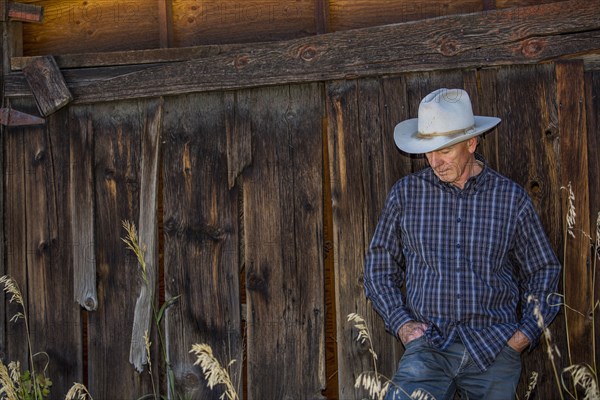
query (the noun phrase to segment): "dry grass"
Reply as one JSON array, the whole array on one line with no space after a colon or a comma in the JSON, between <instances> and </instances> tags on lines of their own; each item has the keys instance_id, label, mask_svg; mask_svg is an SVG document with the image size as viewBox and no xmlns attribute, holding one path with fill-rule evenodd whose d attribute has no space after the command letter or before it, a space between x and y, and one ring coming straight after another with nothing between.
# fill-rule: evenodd
<instances>
[{"instance_id":1,"label":"dry grass","mask_svg":"<svg viewBox=\"0 0 600 400\"><path fill-rule=\"evenodd\" d=\"M19 400L19 397L17 395L17 388L14 382L11 374L9 374L9 370L4 363L0 359L0 385L1 383L0 392L0 398L8 400Z\"/></svg>"},{"instance_id":2,"label":"dry grass","mask_svg":"<svg viewBox=\"0 0 600 400\"><path fill-rule=\"evenodd\" d=\"M360 373L356 379L354 387L357 389L362 389L367 392L371 399L379 400L383 400L392 386L413 400L435 400L435 397L426 391L418 388L409 395L406 391L396 385L389 379L384 376L377 371L377 354L374 350L373 345L368 326L363 317L356 313L352 313L347 316L348 321L353 323L354 327L358 332L356 341L362 344L368 343L368 349L372 357L374 370Z\"/></svg>"},{"instance_id":3,"label":"dry grass","mask_svg":"<svg viewBox=\"0 0 600 400\"><path fill-rule=\"evenodd\" d=\"M225 385L225 392L220 397L221 400L227 399L230 400L238 400L239 398L230 378L228 371L223 367L215 357L210 346L206 344L194 344L189 352L195 354L196 358L194 365L199 365L201 368L209 388L212 389L218 385ZM229 363L227 367L231 366L236 361L234 360Z\"/></svg>"},{"instance_id":4,"label":"dry grass","mask_svg":"<svg viewBox=\"0 0 600 400\"><path fill-rule=\"evenodd\" d=\"M74 383L73 385L68 392L65 398L65 400L93 400L92 396L90 394L85 386L79 383Z\"/></svg>"}]
</instances>

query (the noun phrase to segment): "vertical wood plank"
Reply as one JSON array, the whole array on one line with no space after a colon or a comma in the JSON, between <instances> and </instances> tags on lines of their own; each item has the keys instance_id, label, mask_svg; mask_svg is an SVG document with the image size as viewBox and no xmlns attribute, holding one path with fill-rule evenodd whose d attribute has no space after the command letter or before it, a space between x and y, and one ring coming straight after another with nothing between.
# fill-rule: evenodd
<instances>
[{"instance_id":1,"label":"vertical wood plank","mask_svg":"<svg viewBox=\"0 0 600 400\"><path fill-rule=\"evenodd\" d=\"M94 237L94 179L93 174L94 152L94 144L92 124L92 119L89 106L75 106L69 108L70 116L69 132L70 140L70 168L69 173L70 181L69 188L70 210L69 218L73 236L72 251L74 274L74 295L76 302L89 311L96 310L98 304L96 284L95 242Z\"/></svg>"},{"instance_id":2,"label":"vertical wood plank","mask_svg":"<svg viewBox=\"0 0 600 400\"><path fill-rule=\"evenodd\" d=\"M360 373L374 370L373 361L367 347L356 342L357 333L347 321L347 314L356 312L364 317L369 325L375 349L379 356L377 369L391 380L401 352L401 346L393 336L384 331L382 320L367 303L362 285L363 279L364 258L387 194L394 182L403 175L410 172L410 161L397 151L393 142L393 126L406 116L407 110L405 101L406 85L403 79L385 79L382 83L376 80L333 82L328 85L327 102L331 182L332 186L334 255L338 324L339 398L358 398L366 393L354 388L354 380Z\"/></svg>"},{"instance_id":3,"label":"vertical wood plank","mask_svg":"<svg viewBox=\"0 0 600 400\"><path fill-rule=\"evenodd\" d=\"M494 143L489 151L497 156L495 169L524 187L531 198L553 247L560 258L562 241L560 193L561 179L560 172L559 137L557 129L557 116L553 65L548 65L512 67L480 71L480 85L476 101L480 110L490 110L487 114L501 118L502 122L485 139L486 143ZM536 394L541 398L552 398L556 396L557 389L553 379L552 367L547 355L545 343L541 342L534 350L523 357L523 369L517 393L522 397L527 390L528 381L533 371L539 373L539 383ZM560 350L566 349L564 329L564 322L560 313L550 329L554 342ZM556 359L560 370L564 358Z\"/></svg>"},{"instance_id":4,"label":"vertical wood plank","mask_svg":"<svg viewBox=\"0 0 600 400\"><path fill-rule=\"evenodd\" d=\"M15 277L23 292L29 317L29 330L33 353L40 353L33 358L36 372L40 373L48 363L46 373L53 381L52 394L63 397L73 382L81 380L82 370L80 361L81 345L79 312L68 291L72 286L72 275L69 227L68 220L58 217L68 212L68 198L67 194L69 161L68 154L68 137L59 135L66 130L67 113L57 113L43 126L11 129L18 137L17 142L22 141L15 150L23 150L16 155L19 159L10 159L10 167L18 180L9 179L9 184L18 183L21 194L15 199L21 203L10 204L7 215L19 217L9 221L21 226L8 227L8 232L16 230L19 236L9 237L8 247L13 254L8 255L9 263L17 262L8 266L9 273ZM24 325L20 323L10 328L9 346L15 346L16 355L9 350L9 360L25 361L23 368L28 370L27 353ZM27 112L35 111L35 104L26 100L20 100L11 105ZM64 291L56 288L67 287L67 296Z\"/></svg>"},{"instance_id":5,"label":"vertical wood plank","mask_svg":"<svg viewBox=\"0 0 600 400\"><path fill-rule=\"evenodd\" d=\"M324 344L323 264L322 163L322 109L321 88L320 84L310 84L259 89L240 95L239 108L248 112L254 128L252 133L253 167L244 178L244 239L248 312L248 399L320 399L325 385Z\"/></svg>"},{"instance_id":6,"label":"vertical wood plank","mask_svg":"<svg viewBox=\"0 0 600 400\"><path fill-rule=\"evenodd\" d=\"M6 199L5 224L3 233L6 241L6 266L5 273L13 277L20 287L24 299L28 299L26 247L27 237L25 201L25 182L27 171L25 164L24 140L31 128L12 127L5 129L5 145L6 155L4 179L6 186ZM6 345L5 352L8 360L20 362L24 366L28 365L26 342L22 340L25 334L25 327L22 320L11 323L7 321L6 330ZM6 303L6 321L10 320L17 312L21 312L20 307L13 303L9 303L7 298Z\"/></svg>"},{"instance_id":7,"label":"vertical wood plank","mask_svg":"<svg viewBox=\"0 0 600 400\"><path fill-rule=\"evenodd\" d=\"M561 164L561 179L563 185L571 184L575 196L574 205L576 212L576 222L572 231L575 236L565 235L564 272L563 276L565 303L570 307L565 310L565 318L568 336L567 338L570 351L568 360L569 364L583 363L593 365L593 355L589 350L592 339L592 321L587 317L594 307L592 280L590 245L584 233L589 235L590 214L588 170L587 147L586 106L583 63L579 62L557 62L556 67L556 95L558 106L558 124L560 136ZM563 223L566 223L566 207L563 211Z\"/></svg>"},{"instance_id":8,"label":"vertical wood plank","mask_svg":"<svg viewBox=\"0 0 600 400\"><path fill-rule=\"evenodd\" d=\"M597 269L600 262L600 165L600 159L597 155L597 151L600 147L600 70L586 72L586 78L585 82L586 88L586 102L587 110L586 115L587 119L588 139L588 171L590 202L590 232L594 241L596 252L591 261L596 274L593 301L598 301L600 294L600 283L597 277L598 270ZM600 342L600 318L598 315L598 310L594 309L593 319L595 331L595 366L600 365L600 352L597 347Z\"/></svg>"},{"instance_id":9,"label":"vertical wood plank","mask_svg":"<svg viewBox=\"0 0 600 400\"><path fill-rule=\"evenodd\" d=\"M225 114L231 100L222 93L199 94L165 99L163 127L165 135L163 171L164 177L164 209L166 298L182 296L166 313L166 334L168 338L168 354L174 369L178 394L196 399L218 399L222 394L222 388L208 389L200 368L191 364L195 361L189 353L194 343L205 343L211 346L217 359L225 367L232 359L236 360L229 372L237 389L241 393L242 344L239 289L239 258L237 188L228 189L228 162Z\"/></svg>"},{"instance_id":10,"label":"vertical wood plank","mask_svg":"<svg viewBox=\"0 0 600 400\"><path fill-rule=\"evenodd\" d=\"M315 4L315 16L316 34L323 34L329 32L329 18L330 0L314 0Z\"/></svg>"},{"instance_id":11,"label":"vertical wood plank","mask_svg":"<svg viewBox=\"0 0 600 400\"><path fill-rule=\"evenodd\" d=\"M172 10L173 4L172 0L158 0L158 11L159 33L159 40L161 48L167 48L172 47L173 37L173 31Z\"/></svg>"},{"instance_id":12,"label":"vertical wood plank","mask_svg":"<svg viewBox=\"0 0 600 400\"><path fill-rule=\"evenodd\" d=\"M158 173L162 111L162 99L157 99L145 104L146 110L146 120L143 124L141 133L141 153L139 203L139 218L137 224L140 244L145 248L144 259L146 269L145 274L135 306L129 360L138 372L142 372L148 363L146 345L144 337L151 334L153 330L154 316L157 311L157 298L156 294L157 278L159 271L158 261L159 257L158 238ZM155 342L156 347L161 346L160 342Z\"/></svg>"},{"instance_id":13,"label":"vertical wood plank","mask_svg":"<svg viewBox=\"0 0 600 400\"><path fill-rule=\"evenodd\" d=\"M4 204L4 197L6 184L5 173L6 169L4 164L5 156L6 135L4 126L0 124L0 175L3 183L0 188L0 230L3 240L0 240L0 276L5 275L6 271L5 243L6 239ZM6 73L5 68L9 59L6 47L7 39L4 34L7 24L4 23L6 14L6 5L5 0L0 0L0 43L2 43L2 50L0 56L0 72L4 77ZM6 336L6 299L3 295L0 299L0 358L6 361L6 349L7 345ZM0 98L4 99L4 79L0 79Z\"/></svg>"},{"instance_id":14,"label":"vertical wood plank","mask_svg":"<svg viewBox=\"0 0 600 400\"><path fill-rule=\"evenodd\" d=\"M94 153L96 206L95 226L98 299L98 310L89 314L89 362L88 375L90 392L94 394L94 398L137 398L152 391L149 374L138 374L128 361L130 348L128 339L134 317L135 295L138 291L142 280L136 258L125 246L121 239L125 234L121 224L123 220L137 221L139 216L140 164L140 141L146 120L145 102L118 102L93 105L92 124L95 145Z\"/></svg>"}]
</instances>

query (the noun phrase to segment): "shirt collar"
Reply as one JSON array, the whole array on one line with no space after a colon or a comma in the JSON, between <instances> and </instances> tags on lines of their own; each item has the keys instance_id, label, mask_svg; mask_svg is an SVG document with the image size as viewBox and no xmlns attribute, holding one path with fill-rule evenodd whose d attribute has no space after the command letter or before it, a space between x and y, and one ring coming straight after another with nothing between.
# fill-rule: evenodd
<instances>
[{"instance_id":1,"label":"shirt collar","mask_svg":"<svg viewBox=\"0 0 600 400\"><path fill-rule=\"evenodd\" d=\"M434 174L432 169L429 168L434 182L445 191L456 193L473 194L484 189L491 178L490 169L487 162L483 156L478 153L474 154L476 160L482 163L482 171L478 174L468 179L463 189L461 189L451 183L443 182Z\"/></svg>"}]
</instances>

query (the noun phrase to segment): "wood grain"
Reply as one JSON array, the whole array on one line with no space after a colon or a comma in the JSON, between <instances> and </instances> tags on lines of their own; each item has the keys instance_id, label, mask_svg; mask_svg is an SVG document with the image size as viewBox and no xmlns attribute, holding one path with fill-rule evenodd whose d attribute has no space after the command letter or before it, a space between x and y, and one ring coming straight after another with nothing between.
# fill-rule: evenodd
<instances>
[{"instance_id":1,"label":"wood grain","mask_svg":"<svg viewBox=\"0 0 600 400\"><path fill-rule=\"evenodd\" d=\"M229 89L300 82L307 82L418 71L455 69L497 65L531 64L575 54L597 50L600 37L600 23L596 17L600 12L598 2L574 1L445 17L429 20L319 35L314 37L269 43L248 44L244 49L205 58L149 67L139 71L119 75L117 70L110 80L105 78L112 73L104 70L104 80L89 81L89 70L87 84L82 85L65 77L77 102L85 102L154 96L220 89ZM19 84L19 74L6 76L8 96L29 95Z\"/></svg>"},{"instance_id":2,"label":"wood grain","mask_svg":"<svg viewBox=\"0 0 600 400\"><path fill-rule=\"evenodd\" d=\"M595 309L592 271L589 267L591 260L589 237L590 220L589 167L586 150L588 147L587 138L585 90L583 64L579 62L556 63L556 99L558 106L558 126L560 135L561 173L560 178L563 186L571 185L574 196L573 205L577 214L575 224L572 229L573 236L566 234L569 229L563 225L565 234L563 287L566 305L570 306L565 311L565 319L568 335L569 350L568 359L570 365L581 363L593 364L594 356L589 350L593 340L592 320L586 317ZM562 220L565 225L568 210L567 191L563 196Z\"/></svg>"},{"instance_id":3,"label":"wood grain","mask_svg":"<svg viewBox=\"0 0 600 400\"><path fill-rule=\"evenodd\" d=\"M70 143L69 150L70 161L69 176L70 180L69 189L70 211L69 218L73 235L73 245L72 250L74 277L74 295L76 302L89 311L97 310L98 305L96 282L95 242L94 233L95 226L94 215L94 206L95 202L93 166L94 160L94 146L91 110L89 106L69 108L70 117L69 130Z\"/></svg>"},{"instance_id":4,"label":"wood grain","mask_svg":"<svg viewBox=\"0 0 600 400\"><path fill-rule=\"evenodd\" d=\"M88 366L88 389L99 398L137 398L152 391L150 375L138 373L128 361L136 295L143 281L136 257L121 240L126 234L122 226L123 220L138 221L140 214L140 184L141 140L146 122L145 102L121 102L94 106L92 114L92 127L94 138L95 235L97 279L98 309L88 315ZM157 340L150 338L157 347Z\"/></svg>"},{"instance_id":5,"label":"wood grain","mask_svg":"<svg viewBox=\"0 0 600 400\"><path fill-rule=\"evenodd\" d=\"M230 102L232 98L221 93L182 96L165 100L163 115L163 155L162 172L164 176L164 254L166 285L166 299L181 296L166 314L166 335L169 341L168 350L179 394L196 399L218 399L222 394L222 388L208 389L200 367L192 365L195 360L189 353L194 343L205 343L212 347L215 356L224 367L236 359L229 372L236 387L241 390L243 355L241 323L239 276L240 270L238 208L238 190L228 186L228 151L226 133L227 110L233 106Z\"/></svg>"},{"instance_id":6,"label":"wood grain","mask_svg":"<svg viewBox=\"0 0 600 400\"><path fill-rule=\"evenodd\" d=\"M244 240L248 313L248 399L321 399L325 383L325 364L323 268L322 149L322 108L321 87L317 84L294 86L283 86L247 92L239 98L239 109L248 111L253 127L252 143L253 165L244 176Z\"/></svg>"}]
</instances>

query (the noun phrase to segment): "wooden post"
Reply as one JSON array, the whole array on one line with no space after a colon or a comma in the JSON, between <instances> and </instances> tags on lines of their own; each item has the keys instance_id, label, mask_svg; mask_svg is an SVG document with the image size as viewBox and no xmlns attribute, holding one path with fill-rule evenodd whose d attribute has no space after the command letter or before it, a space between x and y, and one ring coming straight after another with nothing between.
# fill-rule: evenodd
<instances>
[{"instance_id":1,"label":"wooden post","mask_svg":"<svg viewBox=\"0 0 600 400\"><path fill-rule=\"evenodd\" d=\"M159 20L159 26L160 48L168 48L172 46L173 38L172 7L172 0L158 0Z\"/></svg>"}]
</instances>

